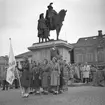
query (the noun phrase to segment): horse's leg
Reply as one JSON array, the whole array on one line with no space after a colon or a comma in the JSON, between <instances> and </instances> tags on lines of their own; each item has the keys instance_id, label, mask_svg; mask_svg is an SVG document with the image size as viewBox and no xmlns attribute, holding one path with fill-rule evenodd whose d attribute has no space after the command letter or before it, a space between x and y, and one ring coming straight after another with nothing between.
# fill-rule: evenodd
<instances>
[{"instance_id":1,"label":"horse's leg","mask_svg":"<svg viewBox=\"0 0 105 105\"><path fill-rule=\"evenodd\" d=\"M48 41L50 41L50 39L51 38L47 37Z\"/></svg>"},{"instance_id":2,"label":"horse's leg","mask_svg":"<svg viewBox=\"0 0 105 105\"><path fill-rule=\"evenodd\" d=\"M42 37L42 41L43 43L43 39Z\"/></svg>"},{"instance_id":3,"label":"horse's leg","mask_svg":"<svg viewBox=\"0 0 105 105\"><path fill-rule=\"evenodd\" d=\"M59 35L62 25L57 26L56 28L57 40L59 39Z\"/></svg>"},{"instance_id":4,"label":"horse's leg","mask_svg":"<svg viewBox=\"0 0 105 105\"><path fill-rule=\"evenodd\" d=\"M45 38L45 42L47 42L47 38Z\"/></svg>"},{"instance_id":5,"label":"horse's leg","mask_svg":"<svg viewBox=\"0 0 105 105\"><path fill-rule=\"evenodd\" d=\"M39 38L39 44L40 42L40 36Z\"/></svg>"},{"instance_id":6,"label":"horse's leg","mask_svg":"<svg viewBox=\"0 0 105 105\"><path fill-rule=\"evenodd\" d=\"M60 39L59 38L59 27L57 27L56 30L57 39L56 40Z\"/></svg>"}]
</instances>

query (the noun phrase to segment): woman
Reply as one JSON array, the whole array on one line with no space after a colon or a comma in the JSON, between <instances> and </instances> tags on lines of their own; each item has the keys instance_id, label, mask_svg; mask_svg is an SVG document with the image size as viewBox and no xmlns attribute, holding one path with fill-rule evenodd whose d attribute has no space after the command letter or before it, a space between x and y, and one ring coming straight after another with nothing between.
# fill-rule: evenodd
<instances>
[{"instance_id":1,"label":"woman","mask_svg":"<svg viewBox=\"0 0 105 105\"><path fill-rule=\"evenodd\" d=\"M36 63L35 61L32 69L33 73L33 87L35 90L37 95L38 94L40 93L39 89L40 91L40 76L39 78L40 74L39 69L37 64Z\"/></svg>"},{"instance_id":2,"label":"woman","mask_svg":"<svg viewBox=\"0 0 105 105\"><path fill-rule=\"evenodd\" d=\"M63 78L64 76L63 71L64 67L64 63L62 59L59 59L58 61L60 69L60 78L59 76L60 80L59 91L61 94L63 91L64 79Z\"/></svg>"},{"instance_id":3,"label":"woman","mask_svg":"<svg viewBox=\"0 0 105 105\"><path fill-rule=\"evenodd\" d=\"M69 71L70 69L67 63L64 63L63 76L64 82L64 86L63 90L68 90L68 85L69 75Z\"/></svg>"},{"instance_id":4,"label":"woman","mask_svg":"<svg viewBox=\"0 0 105 105\"><path fill-rule=\"evenodd\" d=\"M60 68L59 63L58 63L56 58L54 56L51 63L51 79L50 84L53 90L52 90L54 94L58 94L59 87L60 83L60 77L59 79L60 73Z\"/></svg>"},{"instance_id":5,"label":"woman","mask_svg":"<svg viewBox=\"0 0 105 105\"><path fill-rule=\"evenodd\" d=\"M89 79L90 67L87 63L88 62L86 62L83 68L83 83L88 83L89 81Z\"/></svg>"},{"instance_id":6,"label":"woman","mask_svg":"<svg viewBox=\"0 0 105 105\"><path fill-rule=\"evenodd\" d=\"M43 92L44 94L48 94L49 85L50 77L50 68L48 62L48 60L46 59L44 59L42 70L42 84Z\"/></svg>"},{"instance_id":7,"label":"woman","mask_svg":"<svg viewBox=\"0 0 105 105\"><path fill-rule=\"evenodd\" d=\"M28 89L30 84L30 80L29 76L30 78L29 72L30 74L29 69L29 65L28 58L26 57L23 58L22 68L21 69L17 67L20 72L21 70L22 74L20 78L21 84L21 85L23 89L22 95L24 96L22 97L28 97L29 96Z\"/></svg>"}]
</instances>

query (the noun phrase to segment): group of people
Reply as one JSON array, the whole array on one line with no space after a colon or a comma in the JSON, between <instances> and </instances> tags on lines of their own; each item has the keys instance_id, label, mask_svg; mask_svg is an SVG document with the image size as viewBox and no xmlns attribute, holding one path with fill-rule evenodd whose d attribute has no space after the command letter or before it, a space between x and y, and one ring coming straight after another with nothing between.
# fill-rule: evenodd
<instances>
[{"instance_id":1,"label":"group of people","mask_svg":"<svg viewBox=\"0 0 105 105\"><path fill-rule=\"evenodd\" d=\"M68 85L70 85L68 81L70 81L71 85L73 84L71 83L78 82L87 83L91 82L94 86L100 85L101 86L105 86L105 69L101 69L94 65L89 65L87 62L83 64L75 64L77 63L71 64L66 62L66 60L63 60L61 55L61 57L52 57L52 59L53 60L49 61L46 59L42 60L44 61L39 63L33 60L30 64L27 57L25 57L24 56L23 61L21 64L21 68L17 63L16 69L18 70L19 76L18 78L17 73L16 71L15 75L15 79L13 84L15 84L15 88L21 87L22 96L24 97L28 97L30 92L31 93L40 94L40 93L47 94L51 93L56 94L64 92L64 90L68 88ZM2 80L3 90L8 89L9 85L6 81L6 70L5 70Z\"/></svg>"},{"instance_id":2,"label":"group of people","mask_svg":"<svg viewBox=\"0 0 105 105\"><path fill-rule=\"evenodd\" d=\"M41 93L46 94L51 93L55 94L62 93L64 90L64 86L67 86L67 82L69 79L69 67L67 63L63 60L62 59L62 58L57 59L56 57L53 57L51 61L49 61L46 59L41 63L37 63L36 61L32 61L31 65L30 63L29 65L28 59L29 58L25 57L23 63L21 65L23 66L20 68L19 69L18 64L16 68L20 71L20 80L22 88L22 93L23 97L28 97L29 95L29 91L30 89L31 93L39 94ZM42 92L40 91L41 87L43 91Z\"/></svg>"},{"instance_id":3,"label":"group of people","mask_svg":"<svg viewBox=\"0 0 105 105\"><path fill-rule=\"evenodd\" d=\"M85 84L90 83L92 84L90 85L97 86L105 86L105 67L103 68L101 68L97 65L95 65L91 64L91 65L86 62L83 64L84 63L80 64L74 64L70 65L70 70L71 74L70 72L70 77L73 83L74 82L78 82L87 83Z\"/></svg>"},{"instance_id":4,"label":"group of people","mask_svg":"<svg viewBox=\"0 0 105 105\"><path fill-rule=\"evenodd\" d=\"M90 76L90 72L91 68L90 65L87 64L87 62L83 64L75 64L77 63L70 65L70 71L72 72L71 74L72 76L71 77L75 80L73 81L79 82L88 83L89 81Z\"/></svg>"}]
</instances>

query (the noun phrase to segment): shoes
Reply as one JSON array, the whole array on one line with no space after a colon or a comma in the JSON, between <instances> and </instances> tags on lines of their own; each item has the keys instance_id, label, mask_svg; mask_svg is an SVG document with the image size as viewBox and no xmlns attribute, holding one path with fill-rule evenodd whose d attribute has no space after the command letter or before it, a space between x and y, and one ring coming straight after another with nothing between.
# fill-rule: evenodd
<instances>
[{"instance_id":1,"label":"shoes","mask_svg":"<svg viewBox=\"0 0 105 105\"><path fill-rule=\"evenodd\" d=\"M48 95L48 91L43 91L44 96L45 95Z\"/></svg>"},{"instance_id":2,"label":"shoes","mask_svg":"<svg viewBox=\"0 0 105 105\"><path fill-rule=\"evenodd\" d=\"M63 93L65 91L61 90L60 89L59 93Z\"/></svg>"},{"instance_id":3,"label":"shoes","mask_svg":"<svg viewBox=\"0 0 105 105\"><path fill-rule=\"evenodd\" d=\"M36 91L36 94L40 94L40 91Z\"/></svg>"},{"instance_id":4,"label":"shoes","mask_svg":"<svg viewBox=\"0 0 105 105\"><path fill-rule=\"evenodd\" d=\"M57 95L59 92L58 91L54 91L54 95Z\"/></svg>"},{"instance_id":5,"label":"shoes","mask_svg":"<svg viewBox=\"0 0 105 105\"><path fill-rule=\"evenodd\" d=\"M22 97L24 98L28 98L29 94L27 93L22 93Z\"/></svg>"},{"instance_id":6,"label":"shoes","mask_svg":"<svg viewBox=\"0 0 105 105\"><path fill-rule=\"evenodd\" d=\"M23 98L28 98L29 94L27 93L26 92L23 96Z\"/></svg>"}]
</instances>

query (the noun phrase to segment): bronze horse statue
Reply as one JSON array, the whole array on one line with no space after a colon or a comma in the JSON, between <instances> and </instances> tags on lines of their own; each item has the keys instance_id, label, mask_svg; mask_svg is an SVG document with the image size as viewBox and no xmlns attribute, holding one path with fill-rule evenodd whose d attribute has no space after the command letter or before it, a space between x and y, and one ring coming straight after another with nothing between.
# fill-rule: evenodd
<instances>
[{"instance_id":1,"label":"bronze horse statue","mask_svg":"<svg viewBox=\"0 0 105 105\"><path fill-rule=\"evenodd\" d=\"M49 25L48 29L49 27L49 31L56 30L57 39L56 37L57 41L59 39L59 35L61 28L63 24L62 23L64 20L67 10L62 9L58 14L53 16L52 19L52 27L49 23L48 27Z\"/></svg>"},{"instance_id":2,"label":"bronze horse statue","mask_svg":"<svg viewBox=\"0 0 105 105\"><path fill-rule=\"evenodd\" d=\"M47 35L45 31L45 35L44 33L43 36L39 37L39 43L41 38L42 38L42 43L44 38L46 42L48 38L49 41L50 39L49 40L50 33L49 35L50 31L55 30L56 30L57 37L57 41L59 39L59 35L61 28L63 24L62 23L64 20L67 10L62 9L58 14L53 16L52 19L52 26L49 22L49 20L46 20L46 25L48 28Z\"/></svg>"}]
</instances>

